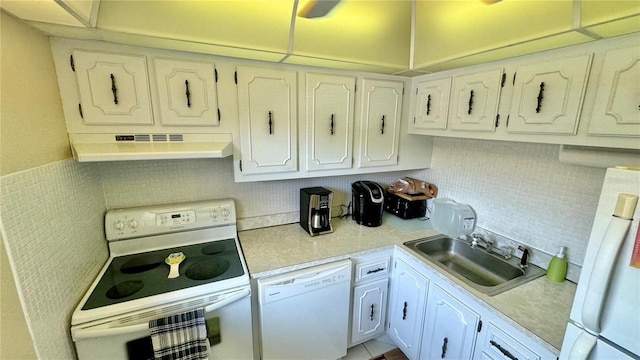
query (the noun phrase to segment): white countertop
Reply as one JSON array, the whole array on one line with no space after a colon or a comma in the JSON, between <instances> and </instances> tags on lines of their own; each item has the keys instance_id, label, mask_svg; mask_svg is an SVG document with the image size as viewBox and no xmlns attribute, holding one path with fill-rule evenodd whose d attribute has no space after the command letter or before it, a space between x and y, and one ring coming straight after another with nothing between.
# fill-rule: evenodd
<instances>
[{"instance_id":1,"label":"white countertop","mask_svg":"<svg viewBox=\"0 0 640 360\"><path fill-rule=\"evenodd\" d=\"M426 229L414 220L402 227L402 221L391 219L385 220L382 226L373 228L361 226L349 219L344 220L333 218L332 222L334 233L313 237L309 236L298 223L243 231L238 234L250 274L252 278L261 278L367 253L385 248L392 248L397 245L407 253L412 254L411 250L402 246L404 242L438 234L436 230ZM503 318L536 340L541 339L550 350L559 353L575 292L576 284L566 281L562 283L553 283L542 277L494 296L484 295L452 276L444 273L420 256L419 259L443 275L463 291L474 296L495 310Z\"/></svg>"}]
</instances>

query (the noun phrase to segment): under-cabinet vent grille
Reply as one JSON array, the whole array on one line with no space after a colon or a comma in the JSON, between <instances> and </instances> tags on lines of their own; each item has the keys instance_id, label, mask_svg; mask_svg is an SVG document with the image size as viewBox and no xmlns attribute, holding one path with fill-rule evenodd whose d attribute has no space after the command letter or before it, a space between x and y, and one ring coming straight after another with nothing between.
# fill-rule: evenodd
<instances>
[{"instance_id":1,"label":"under-cabinet vent grille","mask_svg":"<svg viewBox=\"0 0 640 360\"><path fill-rule=\"evenodd\" d=\"M169 140L172 141L183 141L183 135L181 134L169 134Z\"/></svg>"},{"instance_id":2,"label":"under-cabinet vent grille","mask_svg":"<svg viewBox=\"0 0 640 360\"><path fill-rule=\"evenodd\" d=\"M135 141L138 142L149 142L150 140L150 135L146 134L136 134L135 137Z\"/></svg>"},{"instance_id":3,"label":"under-cabinet vent grille","mask_svg":"<svg viewBox=\"0 0 640 360\"><path fill-rule=\"evenodd\" d=\"M163 142L167 141L167 137L166 134L153 134L152 137L153 141L156 142Z\"/></svg>"}]
</instances>

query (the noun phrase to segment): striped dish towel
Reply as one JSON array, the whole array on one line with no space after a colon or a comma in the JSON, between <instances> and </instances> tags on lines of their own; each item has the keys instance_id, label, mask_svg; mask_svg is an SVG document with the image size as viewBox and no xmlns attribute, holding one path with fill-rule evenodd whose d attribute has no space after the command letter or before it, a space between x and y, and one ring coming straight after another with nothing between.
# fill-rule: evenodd
<instances>
[{"instance_id":1,"label":"striped dish towel","mask_svg":"<svg viewBox=\"0 0 640 360\"><path fill-rule=\"evenodd\" d=\"M164 318L149 321L149 325L154 354L156 360L196 360L207 359L208 355L207 346L207 334L203 307L192 311Z\"/></svg>"}]
</instances>

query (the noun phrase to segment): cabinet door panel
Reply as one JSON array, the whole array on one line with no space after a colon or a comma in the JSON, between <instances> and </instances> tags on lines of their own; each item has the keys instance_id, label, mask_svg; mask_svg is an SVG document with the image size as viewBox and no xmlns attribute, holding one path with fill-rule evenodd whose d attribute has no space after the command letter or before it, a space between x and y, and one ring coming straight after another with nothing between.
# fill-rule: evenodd
<instances>
[{"instance_id":1,"label":"cabinet door panel","mask_svg":"<svg viewBox=\"0 0 640 360\"><path fill-rule=\"evenodd\" d=\"M393 273L393 292L391 297L392 301L389 311L389 334L405 354L411 359L416 359L420 350L420 343L422 327L424 317L425 303L429 281L424 277L412 269L401 261L397 261Z\"/></svg>"},{"instance_id":2,"label":"cabinet door panel","mask_svg":"<svg viewBox=\"0 0 640 360\"><path fill-rule=\"evenodd\" d=\"M307 170L336 169L350 168L352 164L353 132L354 106L355 78L350 76L326 75L309 73L306 78L307 142Z\"/></svg>"},{"instance_id":3,"label":"cabinet door panel","mask_svg":"<svg viewBox=\"0 0 640 360\"><path fill-rule=\"evenodd\" d=\"M359 166L364 167L396 165L398 160L398 146L401 115L403 86L402 82L371 79L363 79L362 109L361 150Z\"/></svg>"},{"instance_id":4,"label":"cabinet door panel","mask_svg":"<svg viewBox=\"0 0 640 360\"><path fill-rule=\"evenodd\" d=\"M589 129L589 135L640 136L640 51L637 46L627 48L618 49L607 52L599 84Z\"/></svg>"},{"instance_id":5,"label":"cabinet door panel","mask_svg":"<svg viewBox=\"0 0 640 360\"><path fill-rule=\"evenodd\" d=\"M414 122L411 128L418 129L446 129L447 125L447 119L451 86L451 78L442 79L422 82L417 84L417 97Z\"/></svg>"},{"instance_id":6,"label":"cabinet door panel","mask_svg":"<svg viewBox=\"0 0 640 360\"><path fill-rule=\"evenodd\" d=\"M432 285L430 291L425 322L425 326L420 359L454 359L459 360L472 358L478 323L480 316L470 308L435 284Z\"/></svg>"},{"instance_id":7,"label":"cabinet door panel","mask_svg":"<svg viewBox=\"0 0 640 360\"><path fill-rule=\"evenodd\" d=\"M238 95L243 174L260 173L270 173L292 171L297 171L297 129L295 121L296 117L297 73L291 70L279 70L263 68L243 67L238 67Z\"/></svg>"},{"instance_id":8,"label":"cabinet door panel","mask_svg":"<svg viewBox=\"0 0 640 360\"><path fill-rule=\"evenodd\" d=\"M155 67L161 113L161 121L165 125L187 126L191 125L208 126L219 126L218 115L217 93L215 75L215 67L213 63L207 63L161 59L155 59Z\"/></svg>"},{"instance_id":9,"label":"cabinet door panel","mask_svg":"<svg viewBox=\"0 0 640 360\"><path fill-rule=\"evenodd\" d=\"M591 62L592 54L577 57L561 59L532 65L522 66L517 69L510 117L508 127L508 132L551 134L575 134L582 106L586 84Z\"/></svg>"},{"instance_id":10,"label":"cabinet door panel","mask_svg":"<svg viewBox=\"0 0 640 360\"><path fill-rule=\"evenodd\" d=\"M495 128L496 119L501 91L503 68L494 70L472 73L455 77L453 88L452 101L452 106L449 115L449 125L452 130L479 131L486 132L493 132Z\"/></svg>"},{"instance_id":11,"label":"cabinet door panel","mask_svg":"<svg viewBox=\"0 0 640 360\"><path fill-rule=\"evenodd\" d=\"M385 330L385 323L387 299L388 280L387 278L368 284L361 285L354 288L353 300L354 308L352 323L352 333L351 342L356 343L383 334Z\"/></svg>"},{"instance_id":12,"label":"cabinet door panel","mask_svg":"<svg viewBox=\"0 0 640 360\"><path fill-rule=\"evenodd\" d=\"M81 103L84 123L88 125L96 124L101 125L149 125L153 124L149 91L146 60L144 56L126 55L93 52L74 50L73 58Z\"/></svg>"}]
</instances>

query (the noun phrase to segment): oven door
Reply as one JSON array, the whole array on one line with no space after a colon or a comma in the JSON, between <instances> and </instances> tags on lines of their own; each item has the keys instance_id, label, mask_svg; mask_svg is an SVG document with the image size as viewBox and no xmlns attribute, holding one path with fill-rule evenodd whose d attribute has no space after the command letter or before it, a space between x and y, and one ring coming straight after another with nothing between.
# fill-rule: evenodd
<instances>
[{"instance_id":1,"label":"oven door","mask_svg":"<svg viewBox=\"0 0 640 360\"><path fill-rule=\"evenodd\" d=\"M204 306L206 321L219 318L220 340L210 346L210 359L253 359L250 287L246 286L196 299L189 299L154 309L148 309L103 320L74 326L71 330L79 360L94 359L127 359L131 360L146 359L153 359L153 351L151 347L150 332L148 326L150 320L192 310ZM215 299L206 303L199 304L213 297Z\"/></svg>"}]
</instances>

